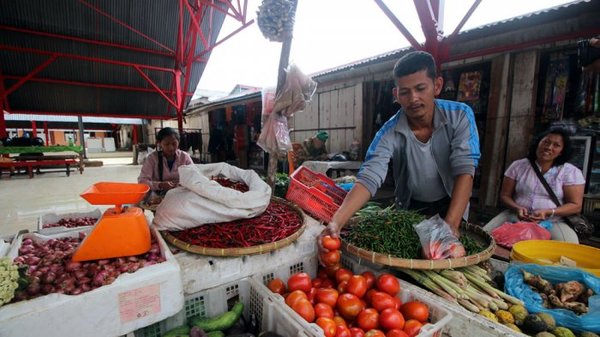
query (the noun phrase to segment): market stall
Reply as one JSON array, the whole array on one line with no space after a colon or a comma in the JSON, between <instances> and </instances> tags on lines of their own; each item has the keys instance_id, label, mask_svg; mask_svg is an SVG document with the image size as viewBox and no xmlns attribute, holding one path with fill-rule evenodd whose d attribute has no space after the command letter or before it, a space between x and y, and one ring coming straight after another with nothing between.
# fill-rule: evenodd
<instances>
[{"instance_id":1,"label":"market stall","mask_svg":"<svg viewBox=\"0 0 600 337\"><path fill-rule=\"evenodd\" d=\"M82 146L28 146L24 147L20 146L4 146L0 148L0 155L6 155L0 163L0 175L3 169L11 173L22 168L26 170L30 178L33 178L34 171L37 173L50 170L54 171L57 170L64 171L69 177L72 165L82 174L84 169L84 162L82 156Z\"/></svg>"}]
</instances>

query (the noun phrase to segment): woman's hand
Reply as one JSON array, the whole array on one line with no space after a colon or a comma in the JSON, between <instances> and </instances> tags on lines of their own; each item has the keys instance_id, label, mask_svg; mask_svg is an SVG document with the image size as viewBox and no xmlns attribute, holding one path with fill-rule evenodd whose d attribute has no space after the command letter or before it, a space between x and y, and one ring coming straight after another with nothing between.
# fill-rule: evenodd
<instances>
[{"instance_id":1,"label":"woman's hand","mask_svg":"<svg viewBox=\"0 0 600 337\"><path fill-rule=\"evenodd\" d=\"M176 187L178 183L173 181L167 181L159 183L159 189L162 190L166 191L172 189Z\"/></svg>"},{"instance_id":2,"label":"woman's hand","mask_svg":"<svg viewBox=\"0 0 600 337\"><path fill-rule=\"evenodd\" d=\"M527 208L521 207L520 206L517 210L518 218L521 220L530 220L530 215Z\"/></svg>"},{"instance_id":3,"label":"woman's hand","mask_svg":"<svg viewBox=\"0 0 600 337\"><path fill-rule=\"evenodd\" d=\"M542 221L547 219L554 215L554 211L551 209L541 209L543 210L538 210L534 212L530 215L530 219L536 221Z\"/></svg>"}]
</instances>

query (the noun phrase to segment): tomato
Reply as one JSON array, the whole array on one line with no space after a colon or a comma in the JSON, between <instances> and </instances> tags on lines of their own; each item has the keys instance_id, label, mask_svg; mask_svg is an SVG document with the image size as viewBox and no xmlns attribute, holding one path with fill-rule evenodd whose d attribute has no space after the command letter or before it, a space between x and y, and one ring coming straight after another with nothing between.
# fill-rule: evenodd
<instances>
[{"instance_id":1,"label":"tomato","mask_svg":"<svg viewBox=\"0 0 600 337\"><path fill-rule=\"evenodd\" d=\"M307 293L307 298L314 306L315 302L315 299L317 291L317 289L313 287L313 288L310 289L309 293Z\"/></svg>"},{"instance_id":2,"label":"tomato","mask_svg":"<svg viewBox=\"0 0 600 337\"><path fill-rule=\"evenodd\" d=\"M316 279L312 279L311 284L312 282L312 287L315 288L321 288L323 280L319 278L314 278Z\"/></svg>"},{"instance_id":3,"label":"tomato","mask_svg":"<svg viewBox=\"0 0 600 337\"><path fill-rule=\"evenodd\" d=\"M375 329L373 329L366 332L365 337L385 337L385 335L381 330Z\"/></svg>"},{"instance_id":4,"label":"tomato","mask_svg":"<svg viewBox=\"0 0 600 337\"><path fill-rule=\"evenodd\" d=\"M327 276L333 280L335 280L335 276L337 271L341 268L341 265L339 263L331 266L328 266L324 269L326 269Z\"/></svg>"},{"instance_id":5,"label":"tomato","mask_svg":"<svg viewBox=\"0 0 600 337\"><path fill-rule=\"evenodd\" d=\"M335 337L335 332L336 334L337 327L335 323L331 318L320 317L316 319L316 324L323 329L325 337Z\"/></svg>"},{"instance_id":6,"label":"tomato","mask_svg":"<svg viewBox=\"0 0 600 337\"><path fill-rule=\"evenodd\" d=\"M289 291L292 292L296 290L301 290L308 293L312 287L312 282L310 276L306 273L296 273L289 278L287 282Z\"/></svg>"},{"instance_id":7,"label":"tomato","mask_svg":"<svg viewBox=\"0 0 600 337\"><path fill-rule=\"evenodd\" d=\"M366 331L373 329L379 328L379 314L377 310L372 308L368 308L361 311L358 315L356 319L356 324L362 329Z\"/></svg>"},{"instance_id":8,"label":"tomato","mask_svg":"<svg viewBox=\"0 0 600 337\"><path fill-rule=\"evenodd\" d=\"M282 295L286 292L286 288L284 282L280 279L279 278L275 278L275 279L270 280L267 285L267 286L273 293L277 293Z\"/></svg>"},{"instance_id":9,"label":"tomato","mask_svg":"<svg viewBox=\"0 0 600 337\"><path fill-rule=\"evenodd\" d=\"M292 292L286 297L285 302L288 306L293 307L293 304L299 300L304 299L304 300L308 300L307 294L300 290L297 290Z\"/></svg>"},{"instance_id":10,"label":"tomato","mask_svg":"<svg viewBox=\"0 0 600 337\"><path fill-rule=\"evenodd\" d=\"M376 281L376 277L375 276L372 272L368 271L366 271L361 274L366 280L367 282L367 289L372 289Z\"/></svg>"},{"instance_id":11,"label":"tomato","mask_svg":"<svg viewBox=\"0 0 600 337\"><path fill-rule=\"evenodd\" d=\"M363 337L365 336L365 332L361 328L353 327L351 329L350 327L351 337Z\"/></svg>"},{"instance_id":12,"label":"tomato","mask_svg":"<svg viewBox=\"0 0 600 337\"><path fill-rule=\"evenodd\" d=\"M322 237L322 247L328 250L336 250L340 249L341 245L341 240L338 238L334 238L329 235L327 235Z\"/></svg>"},{"instance_id":13,"label":"tomato","mask_svg":"<svg viewBox=\"0 0 600 337\"><path fill-rule=\"evenodd\" d=\"M403 330L409 337L413 337L419 334L420 331L423 324L418 321L413 319L408 319L405 323Z\"/></svg>"},{"instance_id":14,"label":"tomato","mask_svg":"<svg viewBox=\"0 0 600 337\"><path fill-rule=\"evenodd\" d=\"M321 284L321 288L333 288L334 284L332 280L328 278L326 279L324 279Z\"/></svg>"},{"instance_id":15,"label":"tomato","mask_svg":"<svg viewBox=\"0 0 600 337\"><path fill-rule=\"evenodd\" d=\"M337 326L343 326L347 327L348 326L346 321L340 316L334 316L333 319L336 323Z\"/></svg>"},{"instance_id":16,"label":"tomato","mask_svg":"<svg viewBox=\"0 0 600 337\"><path fill-rule=\"evenodd\" d=\"M398 279L394 276L390 274L384 273L377 278L377 287L378 289L387 293L393 296L395 296L400 290L400 285Z\"/></svg>"},{"instance_id":17,"label":"tomato","mask_svg":"<svg viewBox=\"0 0 600 337\"><path fill-rule=\"evenodd\" d=\"M375 292L379 292L375 289L369 289L365 295L364 298L367 303L367 304L371 305L372 301L372 296Z\"/></svg>"},{"instance_id":18,"label":"tomato","mask_svg":"<svg viewBox=\"0 0 600 337\"><path fill-rule=\"evenodd\" d=\"M341 257L340 251L338 250L331 250L325 253L320 253L320 259L322 263L326 266L333 266L340 263L339 262Z\"/></svg>"},{"instance_id":19,"label":"tomato","mask_svg":"<svg viewBox=\"0 0 600 337\"><path fill-rule=\"evenodd\" d=\"M353 275L348 281L347 287L346 288L346 292L352 293L353 294L360 298L362 298L365 294L367 290L367 282L365 278L361 275Z\"/></svg>"},{"instance_id":20,"label":"tomato","mask_svg":"<svg viewBox=\"0 0 600 337\"><path fill-rule=\"evenodd\" d=\"M324 303L317 303L314 307L316 317L324 317L333 319L334 317L334 312L332 307Z\"/></svg>"},{"instance_id":21,"label":"tomato","mask_svg":"<svg viewBox=\"0 0 600 337\"><path fill-rule=\"evenodd\" d=\"M371 294L371 306L380 312L387 308L395 308L395 302L392 296L384 292L380 291L377 291Z\"/></svg>"},{"instance_id":22,"label":"tomato","mask_svg":"<svg viewBox=\"0 0 600 337\"><path fill-rule=\"evenodd\" d=\"M403 316L397 309L391 308L387 308L380 312L379 318L379 322L380 326L386 330L397 329L404 329L405 321Z\"/></svg>"},{"instance_id":23,"label":"tomato","mask_svg":"<svg viewBox=\"0 0 600 337\"><path fill-rule=\"evenodd\" d=\"M400 298L398 297L393 297L393 299L395 303L395 309L400 310L400 308L402 304L402 302Z\"/></svg>"},{"instance_id":24,"label":"tomato","mask_svg":"<svg viewBox=\"0 0 600 337\"><path fill-rule=\"evenodd\" d=\"M328 305L332 308L336 306L339 294L337 290L332 288L318 288L316 294L315 299L317 303L323 303Z\"/></svg>"},{"instance_id":25,"label":"tomato","mask_svg":"<svg viewBox=\"0 0 600 337\"><path fill-rule=\"evenodd\" d=\"M405 318L405 319L409 320L410 319L414 319L422 323L426 322L429 318L429 310L428 306L421 302L415 301L405 302L401 307L400 310Z\"/></svg>"},{"instance_id":26,"label":"tomato","mask_svg":"<svg viewBox=\"0 0 600 337\"><path fill-rule=\"evenodd\" d=\"M364 308L364 306L360 299L353 294L345 293L346 294L341 294L338 298L337 302L336 307L339 312L341 316L347 320L353 320Z\"/></svg>"},{"instance_id":27,"label":"tomato","mask_svg":"<svg viewBox=\"0 0 600 337\"><path fill-rule=\"evenodd\" d=\"M342 326L338 325L337 328L336 332L335 337L351 337L351 333L348 327L346 326Z\"/></svg>"},{"instance_id":28,"label":"tomato","mask_svg":"<svg viewBox=\"0 0 600 337\"><path fill-rule=\"evenodd\" d=\"M346 291L348 284L348 280L344 280L340 282L339 281L337 288L338 292L340 293L344 293L348 292Z\"/></svg>"},{"instance_id":29,"label":"tomato","mask_svg":"<svg viewBox=\"0 0 600 337\"><path fill-rule=\"evenodd\" d=\"M397 329L391 329L393 330L389 330L386 334L386 337L409 337L403 330Z\"/></svg>"},{"instance_id":30,"label":"tomato","mask_svg":"<svg viewBox=\"0 0 600 337\"><path fill-rule=\"evenodd\" d=\"M352 277L353 273L349 270L345 268L340 268L336 271L335 276L335 280L337 281L338 285L341 281L348 280Z\"/></svg>"},{"instance_id":31,"label":"tomato","mask_svg":"<svg viewBox=\"0 0 600 337\"><path fill-rule=\"evenodd\" d=\"M308 322L310 323L314 322L315 318L315 312L313 307L311 303L306 299L300 299L294 303L292 307L292 309Z\"/></svg>"},{"instance_id":32,"label":"tomato","mask_svg":"<svg viewBox=\"0 0 600 337\"><path fill-rule=\"evenodd\" d=\"M319 267L317 275L317 278L324 280L324 279L328 279L330 277L327 274L326 269L322 267Z\"/></svg>"}]
</instances>

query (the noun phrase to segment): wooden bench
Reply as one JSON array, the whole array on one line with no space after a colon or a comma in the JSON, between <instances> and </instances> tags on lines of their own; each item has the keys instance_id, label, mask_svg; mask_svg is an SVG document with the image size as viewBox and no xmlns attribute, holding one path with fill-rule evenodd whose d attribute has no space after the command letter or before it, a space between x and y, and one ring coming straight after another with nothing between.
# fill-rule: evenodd
<instances>
[{"instance_id":1,"label":"wooden bench","mask_svg":"<svg viewBox=\"0 0 600 337\"><path fill-rule=\"evenodd\" d=\"M44 167L65 167L64 169L60 168L59 171L65 171L68 177L70 175L71 169L71 165L78 165L80 173L81 175L83 171L83 165L81 163L71 156L40 156L24 156L14 157L12 161L4 161L0 162L0 174L3 169L8 169L11 174L14 169L22 168L26 169L30 178L33 178L34 169L37 169L39 174L40 173L39 169Z\"/></svg>"}]
</instances>

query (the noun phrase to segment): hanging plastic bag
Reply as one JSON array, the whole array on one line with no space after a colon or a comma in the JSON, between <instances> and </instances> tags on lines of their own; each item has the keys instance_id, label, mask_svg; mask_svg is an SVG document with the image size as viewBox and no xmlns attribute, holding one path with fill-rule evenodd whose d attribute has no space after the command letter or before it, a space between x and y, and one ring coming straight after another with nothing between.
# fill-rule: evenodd
<instances>
[{"instance_id":1,"label":"hanging plastic bag","mask_svg":"<svg viewBox=\"0 0 600 337\"><path fill-rule=\"evenodd\" d=\"M580 269L554 266L542 266L534 264L511 264L505 273L505 291L509 294L522 300L525 304L526 308L530 313L545 312L550 314L554 317L557 326L562 326L570 329L582 331L591 331L596 333L600 333L600 296L595 294L600 294L600 278L593 275ZM558 283L573 281L577 281L592 289L595 295L588 298L588 312L585 314L577 315L572 311L564 309L550 309L543 306L543 300L539 293L532 290L529 285L524 282L522 270L540 276L554 285Z\"/></svg>"},{"instance_id":2,"label":"hanging plastic bag","mask_svg":"<svg viewBox=\"0 0 600 337\"><path fill-rule=\"evenodd\" d=\"M449 225L437 214L436 215L413 226L419 237L423 251L423 256L427 259L434 260L461 257L467 255L463 246L453 233Z\"/></svg>"},{"instance_id":3,"label":"hanging plastic bag","mask_svg":"<svg viewBox=\"0 0 600 337\"><path fill-rule=\"evenodd\" d=\"M287 73L285 83L282 90L276 98L273 108L273 112L279 112L286 117L290 117L296 112L304 110L306 106L306 103L310 101L317 87L317 83L308 76L303 73L295 64L291 64L286 70Z\"/></svg>"},{"instance_id":4,"label":"hanging plastic bag","mask_svg":"<svg viewBox=\"0 0 600 337\"><path fill-rule=\"evenodd\" d=\"M274 154L282 156L288 153L287 152L292 150L292 146L286 117L281 115L278 113L272 113L268 118L263 127L263 129L258 139L257 144L265 151L271 154Z\"/></svg>"},{"instance_id":5,"label":"hanging plastic bag","mask_svg":"<svg viewBox=\"0 0 600 337\"><path fill-rule=\"evenodd\" d=\"M491 234L498 245L511 249L515 243L526 240L549 240L551 236L550 232L546 229L534 222L521 222L511 223L507 222L491 231Z\"/></svg>"}]
</instances>

